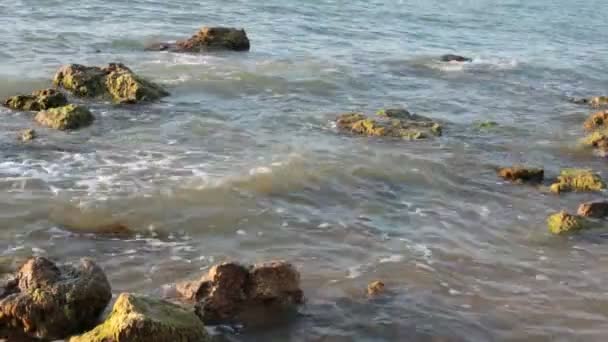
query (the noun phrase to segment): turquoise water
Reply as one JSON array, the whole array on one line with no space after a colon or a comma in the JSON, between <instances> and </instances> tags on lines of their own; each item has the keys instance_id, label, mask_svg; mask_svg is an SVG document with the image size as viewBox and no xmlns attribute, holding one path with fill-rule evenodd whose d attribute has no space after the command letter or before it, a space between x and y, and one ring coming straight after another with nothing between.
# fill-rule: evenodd
<instances>
[{"instance_id":1,"label":"turquoise water","mask_svg":"<svg viewBox=\"0 0 608 342\"><path fill-rule=\"evenodd\" d=\"M564 167L591 167L605 176L606 161L576 147L588 109L565 101L570 96L606 95L608 62L608 8L603 1L344 1L143 1L92 0L83 2L40 0L0 2L0 98L46 86L57 68L65 63L102 64L116 61L165 86L173 95L160 103L129 107L100 102L88 103L98 120L91 127L67 134L36 127L30 114L0 110L0 252L2 256L44 255L64 262L91 255L104 267L116 293L132 290L159 295L164 285L192 277L217 261L232 259L248 262L284 257L300 269L307 302L294 317L267 317L270 322L217 330L220 341L604 341L608 333L607 260L605 233L600 230L568 238L549 236L544 223L547 214L564 208L574 212L579 202L605 197L605 193L552 196L532 188L504 184L495 177L495 166L523 163L543 166L550 177ZM355 110L371 113L386 106L402 106L445 123L444 137L426 142L382 141L339 134L332 123L338 113ZM142 51L147 43L188 37L204 24L245 27L253 47L249 53L178 54ZM116 239L73 232L110 222L122 222L138 233L134 238ZM390 290L386 297L370 302L363 293L368 281L381 278ZM40 137L30 145L16 142L17 130L34 126ZM453 52L474 58L470 64L438 63L439 55ZM479 131L474 122L496 120L497 130Z\"/></svg>"}]
</instances>

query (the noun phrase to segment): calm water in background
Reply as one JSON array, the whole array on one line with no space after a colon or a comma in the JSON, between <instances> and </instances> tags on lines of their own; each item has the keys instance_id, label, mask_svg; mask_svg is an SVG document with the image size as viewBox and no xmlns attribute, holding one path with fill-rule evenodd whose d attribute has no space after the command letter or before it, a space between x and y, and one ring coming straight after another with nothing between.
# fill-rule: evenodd
<instances>
[{"instance_id":1,"label":"calm water in background","mask_svg":"<svg viewBox=\"0 0 608 342\"><path fill-rule=\"evenodd\" d=\"M101 64L117 60L170 89L172 96L159 103L142 106L116 106L101 102L88 103L98 120L89 128L67 134L36 127L41 137L28 145L15 141L17 130L34 126L31 114L0 109L0 255L9 256L43 255L65 262L92 255L105 269L115 292L130 291L158 294L163 285L195 276L215 262L231 259L252 262L283 257L299 267L308 301L297 315L235 332L220 332L220 337L232 341L404 341L604 341L608 335L608 241L601 230L566 238L548 235L544 221L550 212L564 208L574 211L579 202L600 198L605 194L548 195L532 187L514 186L497 181L494 166L521 162L545 167L547 175L555 175L561 167L591 167L604 174L607 162L577 148L576 142L582 134L581 123L589 111L566 102L565 97L608 93L607 5L602 0L354 1L132 1L1 0L0 6L0 98L47 86L55 70L63 63ZM445 137L427 142L382 141L339 134L331 124L337 112L358 110L370 113L385 106L401 106L445 122ZM203 24L245 27L252 43L252 52L190 55L141 51L147 42L185 38ZM67 231L120 221L138 232L135 238L113 239ZM381 278L392 291L386 297L368 302L363 292L368 281ZM435 62L439 55L452 52L474 57L474 61L463 66ZM480 120L494 120L501 126L494 130L478 131L473 123Z\"/></svg>"}]
</instances>

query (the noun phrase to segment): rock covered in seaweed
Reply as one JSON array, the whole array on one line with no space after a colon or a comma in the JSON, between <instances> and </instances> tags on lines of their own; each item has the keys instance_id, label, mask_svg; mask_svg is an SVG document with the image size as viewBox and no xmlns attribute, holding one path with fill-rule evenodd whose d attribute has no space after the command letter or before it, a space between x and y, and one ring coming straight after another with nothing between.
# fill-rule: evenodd
<instances>
[{"instance_id":1,"label":"rock covered in seaweed","mask_svg":"<svg viewBox=\"0 0 608 342\"><path fill-rule=\"evenodd\" d=\"M435 136L442 136L442 126L438 123L428 118L410 113L402 109L386 109L378 112L377 118L371 118L359 113L347 113L339 115L336 122L338 128L359 135L381 137L392 137L410 140L426 139Z\"/></svg>"},{"instance_id":2,"label":"rock covered in seaweed","mask_svg":"<svg viewBox=\"0 0 608 342\"><path fill-rule=\"evenodd\" d=\"M595 113L588 117L584 123L584 127L587 131L591 131L608 128L608 110L603 110L605 111L600 111Z\"/></svg>"},{"instance_id":3,"label":"rock covered in seaweed","mask_svg":"<svg viewBox=\"0 0 608 342\"><path fill-rule=\"evenodd\" d=\"M555 193L568 192L600 191L606 187L606 185L598 174L586 169L566 169L562 170L555 183L551 185L550 190Z\"/></svg>"},{"instance_id":4,"label":"rock covered in seaweed","mask_svg":"<svg viewBox=\"0 0 608 342\"><path fill-rule=\"evenodd\" d=\"M15 110L32 111L38 111L63 106L69 104L64 94L54 89L48 89L36 90L30 95L18 95L10 97L3 102L4 106Z\"/></svg>"},{"instance_id":5,"label":"rock covered in seaweed","mask_svg":"<svg viewBox=\"0 0 608 342\"><path fill-rule=\"evenodd\" d=\"M544 175L544 170L541 168L530 168L522 166L515 166L511 167L506 167L498 169L498 175L503 179L515 182L519 182L538 183L542 182Z\"/></svg>"},{"instance_id":6,"label":"rock covered in seaweed","mask_svg":"<svg viewBox=\"0 0 608 342\"><path fill-rule=\"evenodd\" d=\"M54 78L53 83L57 86L65 89L80 97L96 97L109 96L114 102L121 103L132 103L148 101L155 101L170 94L160 86L137 75L131 69L120 63L111 63L102 68L95 66L92 67L76 64L65 65L58 70Z\"/></svg>"},{"instance_id":7,"label":"rock covered in seaweed","mask_svg":"<svg viewBox=\"0 0 608 342\"><path fill-rule=\"evenodd\" d=\"M48 339L61 339L88 329L92 327L111 299L111 290L110 285L103 271L91 259L82 259L77 266L66 265L58 266L46 258L35 257L28 260L20 269L13 280L7 284L0 300L0 326L37 338Z\"/></svg>"},{"instance_id":8,"label":"rock covered in seaweed","mask_svg":"<svg viewBox=\"0 0 608 342\"><path fill-rule=\"evenodd\" d=\"M577 213L578 215L586 217L601 218L608 216L608 202L604 201L599 201L597 202L590 202L582 203L579 207Z\"/></svg>"},{"instance_id":9,"label":"rock covered in seaweed","mask_svg":"<svg viewBox=\"0 0 608 342\"><path fill-rule=\"evenodd\" d=\"M20 141L26 142L30 141L36 138L37 135L35 130L33 129L27 129L20 131L18 137Z\"/></svg>"},{"instance_id":10,"label":"rock covered in seaweed","mask_svg":"<svg viewBox=\"0 0 608 342\"><path fill-rule=\"evenodd\" d=\"M573 215L569 214L564 211L560 212L549 216L547 220L547 225L551 233L556 234L560 234L580 230L586 228L586 223L583 218Z\"/></svg>"},{"instance_id":11,"label":"rock covered in seaweed","mask_svg":"<svg viewBox=\"0 0 608 342\"><path fill-rule=\"evenodd\" d=\"M56 129L63 130L71 130L85 127L91 124L95 120L92 114L86 107L70 104L62 107L53 108L40 112L35 116L35 120L42 125Z\"/></svg>"},{"instance_id":12,"label":"rock covered in seaweed","mask_svg":"<svg viewBox=\"0 0 608 342\"><path fill-rule=\"evenodd\" d=\"M224 263L214 266L200 280L178 284L177 289L178 294L184 299L197 302L196 307L196 312L205 323L212 323L225 322L237 319L239 314L250 309L262 308L266 309L279 308L287 308L303 303L303 293L299 286L300 275L292 265L283 261L274 261L248 267L232 262Z\"/></svg>"},{"instance_id":13,"label":"rock covered in seaweed","mask_svg":"<svg viewBox=\"0 0 608 342\"><path fill-rule=\"evenodd\" d=\"M204 342L210 340L202 322L193 312L175 304L166 301L133 294L122 293L117 299L111 312L104 322L85 334L71 338L69 342L196 342Z\"/></svg>"}]
</instances>

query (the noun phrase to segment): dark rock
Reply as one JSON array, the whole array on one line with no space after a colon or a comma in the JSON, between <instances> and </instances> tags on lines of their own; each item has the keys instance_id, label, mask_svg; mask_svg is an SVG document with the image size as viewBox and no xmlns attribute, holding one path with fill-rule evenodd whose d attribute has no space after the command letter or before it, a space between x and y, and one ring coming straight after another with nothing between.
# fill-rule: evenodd
<instances>
[{"instance_id":1,"label":"dark rock","mask_svg":"<svg viewBox=\"0 0 608 342\"><path fill-rule=\"evenodd\" d=\"M529 168L521 166L510 167L500 168L498 171L498 175L502 178L506 180L517 182L521 182L538 183L542 182L544 175L544 170L540 168Z\"/></svg>"},{"instance_id":2,"label":"dark rock","mask_svg":"<svg viewBox=\"0 0 608 342\"><path fill-rule=\"evenodd\" d=\"M577 214L581 216L588 217L599 218L608 217L608 202L602 201L600 202L591 202L583 203L579 206Z\"/></svg>"},{"instance_id":3,"label":"dark rock","mask_svg":"<svg viewBox=\"0 0 608 342\"><path fill-rule=\"evenodd\" d=\"M14 280L5 286L0 303L0 326L6 329L24 333L32 337L46 339L62 339L90 328L95 324L99 316L111 299L111 288L103 271L91 259L82 259L78 266L57 266L46 258L36 257L28 260L17 273Z\"/></svg>"},{"instance_id":4,"label":"dark rock","mask_svg":"<svg viewBox=\"0 0 608 342\"><path fill-rule=\"evenodd\" d=\"M457 55L451 54L441 55L440 60L443 62L472 62L472 59L470 58L465 57Z\"/></svg>"},{"instance_id":5,"label":"dark rock","mask_svg":"<svg viewBox=\"0 0 608 342\"><path fill-rule=\"evenodd\" d=\"M179 41L175 43L166 42L150 44L145 49L149 51L160 51L183 52L196 53L206 51L222 50L243 51L248 51L250 48L250 42L244 29L240 29L223 27L203 27L194 35L188 39Z\"/></svg>"}]
</instances>

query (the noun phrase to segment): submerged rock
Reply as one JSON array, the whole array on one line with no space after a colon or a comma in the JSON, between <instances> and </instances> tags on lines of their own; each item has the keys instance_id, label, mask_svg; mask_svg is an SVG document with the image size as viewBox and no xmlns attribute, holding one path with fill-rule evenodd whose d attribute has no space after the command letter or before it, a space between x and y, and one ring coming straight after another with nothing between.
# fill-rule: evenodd
<instances>
[{"instance_id":1,"label":"submerged rock","mask_svg":"<svg viewBox=\"0 0 608 342\"><path fill-rule=\"evenodd\" d=\"M568 192L600 191L606 187L606 185L598 174L586 169L566 169L561 171L560 175L555 183L551 185L550 190L555 193Z\"/></svg>"},{"instance_id":2,"label":"submerged rock","mask_svg":"<svg viewBox=\"0 0 608 342\"><path fill-rule=\"evenodd\" d=\"M41 257L35 257L28 260L17 273L13 281L6 286L0 302L0 325L9 329L22 332L32 337L47 339L60 339L85 330L93 326L111 298L111 290L110 285L103 271L91 259L81 259L79 266L57 266L49 260Z\"/></svg>"},{"instance_id":3,"label":"submerged rock","mask_svg":"<svg viewBox=\"0 0 608 342\"><path fill-rule=\"evenodd\" d=\"M261 308L267 309L292 307L303 302L303 293L299 287L300 275L291 264L281 261L275 261L270 263L258 264L251 267L246 267L237 263L225 263L212 267L209 272L198 281L186 282L177 285L177 292L184 299L197 302L196 307L196 313L206 323L216 323L225 322L237 319L238 315L247 310Z\"/></svg>"},{"instance_id":4,"label":"submerged rock","mask_svg":"<svg viewBox=\"0 0 608 342\"><path fill-rule=\"evenodd\" d=\"M542 182L544 175L544 170L541 168L529 168L521 166L515 166L513 167L506 167L498 169L498 175L502 178L506 180L517 182L521 182L538 183Z\"/></svg>"},{"instance_id":5,"label":"submerged rock","mask_svg":"<svg viewBox=\"0 0 608 342\"><path fill-rule=\"evenodd\" d=\"M590 105L591 107L598 108L606 106L608 106L608 96L594 96L596 97L584 98L576 98L570 99L570 101L577 104L581 104Z\"/></svg>"},{"instance_id":6,"label":"submerged rock","mask_svg":"<svg viewBox=\"0 0 608 342\"><path fill-rule=\"evenodd\" d=\"M579 230L584 229L586 225L584 219L578 216L572 215L564 211L548 216L547 223L550 232L554 234L560 234Z\"/></svg>"},{"instance_id":7,"label":"submerged rock","mask_svg":"<svg viewBox=\"0 0 608 342\"><path fill-rule=\"evenodd\" d=\"M584 128L588 131L593 131L599 129L604 129L608 127L608 110L603 110L605 111L600 111L593 114L589 117L588 117L584 123Z\"/></svg>"},{"instance_id":8,"label":"submerged rock","mask_svg":"<svg viewBox=\"0 0 608 342\"><path fill-rule=\"evenodd\" d=\"M498 123L494 121L484 121L480 122L477 122L474 126L478 129L487 129L494 128L498 126Z\"/></svg>"},{"instance_id":9,"label":"submerged rock","mask_svg":"<svg viewBox=\"0 0 608 342\"><path fill-rule=\"evenodd\" d=\"M92 330L80 336L72 337L69 342L204 342L210 340L203 324L194 313L170 302L138 295L122 293L117 299L110 314L104 322Z\"/></svg>"},{"instance_id":10,"label":"submerged rock","mask_svg":"<svg viewBox=\"0 0 608 342\"><path fill-rule=\"evenodd\" d=\"M608 149L608 130L599 130L593 132L581 140L582 144L600 149Z\"/></svg>"},{"instance_id":11,"label":"submerged rock","mask_svg":"<svg viewBox=\"0 0 608 342\"><path fill-rule=\"evenodd\" d=\"M64 94L53 89L43 89L34 91L31 95L19 95L8 98L3 103L3 105L11 109L27 111L38 111L63 106L69 104Z\"/></svg>"},{"instance_id":12,"label":"submerged rock","mask_svg":"<svg viewBox=\"0 0 608 342\"><path fill-rule=\"evenodd\" d=\"M442 126L428 118L412 114L403 110L384 110L379 112L378 119L371 118L359 113L348 113L338 116L336 121L337 127L355 134L368 136L401 138L411 140L426 139L433 136L442 136ZM390 115L398 116L399 118L390 117Z\"/></svg>"},{"instance_id":13,"label":"submerged rock","mask_svg":"<svg viewBox=\"0 0 608 342\"><path fill-rule=\"evenodd\" d=\"M95 120L92 114L86 107L71 104L66 106L54 108L44 111L39 112L35 117L35 120L42 125L61 130L70 130L85 127L91 124Z\"/></svg>"},{"instance_id":14,"label":"submerged rock","mask_svg":"<svg viewBox=\"0 0 608 342\"><path fill-rule=\"evenodd\" d=\"M19 140L26 142L30 141L36 138L36 131L33 129L26 129L19 132Z\"/></svg>"},{"instance_id":15,"label":"submerged rock","mask_svg":"<svg viewBox=\"0 0 608 342\"><path fill-rule=\"evenodd\" d=\"M379 281L375 281L371 283L370 283L367 288L367 292L368 296L372 297L375 296L382 294L385 290L385 285L383 282Z\"/></svg>"},{"instance_id":16,"label":"submerged rock","mask_svg":"<svg viewBox=\"0 0 608 342\"><path fill-rule=\"evenodd\" d=\"M223 27L203 27L198 32L188 39L179 41L175 43L157 43L146 47L146 50L157 51L185 52L196 53L206 51L219 50L248 51L250 48L250 42L244 29L240 29Z\"/></svg>"},{"instance_id":17,"label":"submerged rock","mask_svg":"<svg viewBox=\"0 0 608 342\"><path fill-rule=\"evenodd\" d=\"M451 54L445 54L440 57L440 60L443 62L472 62L472 59L470 58L465 57L457 55Z\"/></svg>"},{"instance_id":18,"label":"submerged rock","mask_svg":"<svg viewBox=\"0 0 608 342\"><path fill-rule=\"evenodd\" d=\"M109 96L114 102L121 103L133 103L145 101L154 101L170 94L160 86L145 79L137 75L127 67L119 63L111 63L104 67L90 67L77 64L66 65L60 68L56 74L53 81L56 86L61 87L81 97L96 97Z\"/></svg>"},{"instance_id":19,"label":"submerged rock","mask_svg":"<svg viewBox=\"0 0 608 342\"><path fill-rule=\"evenodd\" d=\"M600 201L598 202L591 202L583 203L579 206L577 214L581 216L588 217L599 218L608 217L608 202L604 201Z\"/></svg>"}]
</instances>

